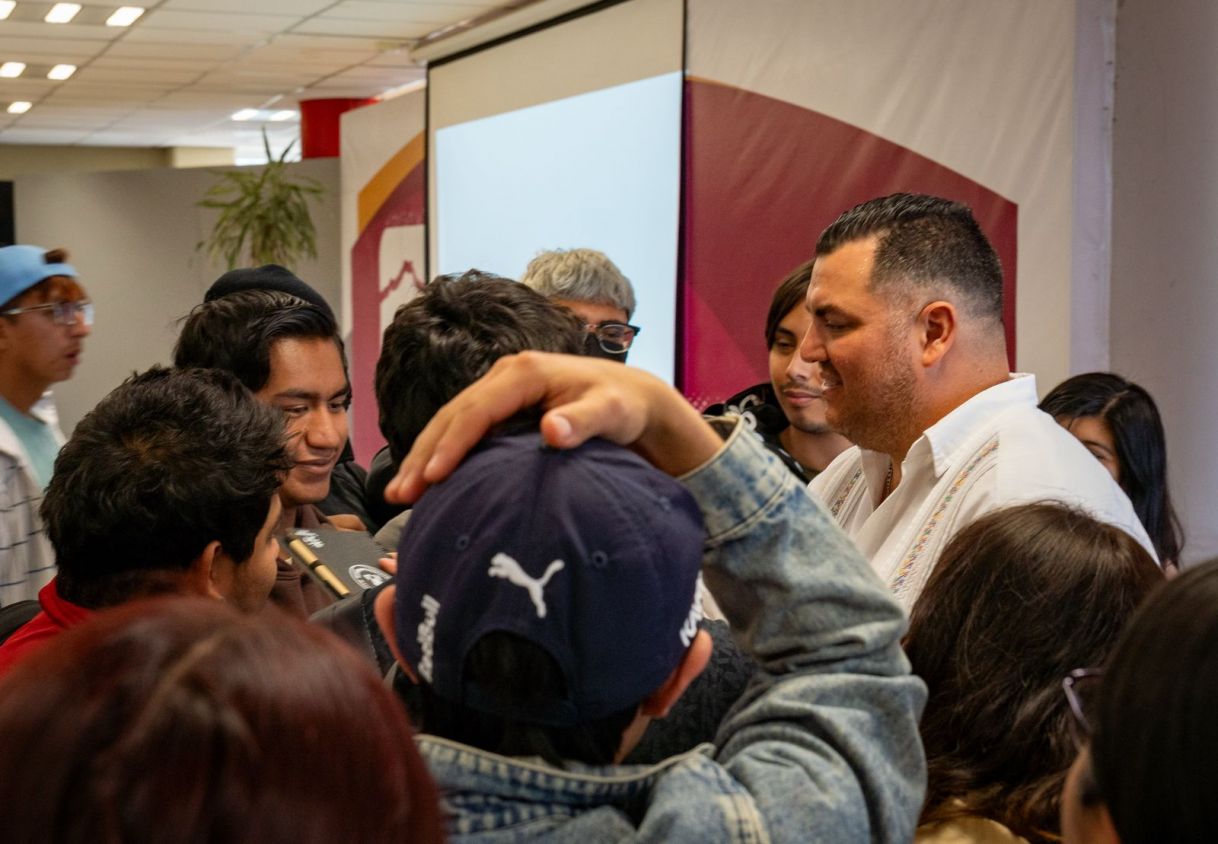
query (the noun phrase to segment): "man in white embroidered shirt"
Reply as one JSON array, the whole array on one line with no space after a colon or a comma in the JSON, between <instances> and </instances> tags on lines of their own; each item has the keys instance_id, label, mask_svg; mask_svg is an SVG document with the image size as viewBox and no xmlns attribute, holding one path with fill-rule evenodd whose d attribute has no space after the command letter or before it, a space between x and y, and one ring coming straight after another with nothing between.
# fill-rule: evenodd
<instances>
[{"instance_id":1,"label":"man in white embroidered shirt","mask_svg":"<svg viewBox=\"0 0 1218 844\"><path fill-rule=\"evenodd\" d=\"M814 321L799 350L803 359L821 363L827 421L857 445L842 454L810 485L907 608L912 605L949 538L966 523L997 507L1038 500L1069 502L1129 532L1153 555L1153 549L1126 496L1088 452L1038 409L1034 376L1008 373L1002 314L1002 272L997 256L966 206L935 197L897 194L863 203L844 213L820 235L806 303Z\"/></svg>"}]
</instances>

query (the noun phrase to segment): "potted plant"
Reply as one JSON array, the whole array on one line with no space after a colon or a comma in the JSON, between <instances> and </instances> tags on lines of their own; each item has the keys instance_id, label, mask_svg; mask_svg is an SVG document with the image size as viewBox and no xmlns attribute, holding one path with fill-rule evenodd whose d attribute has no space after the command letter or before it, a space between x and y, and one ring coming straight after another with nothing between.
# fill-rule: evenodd
<instances>
[{"instance_id":1,"label":"potted plant","mask_svg":"<svg viewBox=\"0 0 1218 844\"><path fill-rule=\"evenodd\" d=\"M276 160L272 155L265 129L262 134L268 163L259 169L237 169L218 172L219 180L207 190L198 206L219 210L219 215L209 236L197 244L196 250L204 250L213 259L223 259L229 269L237 267L247 255L251 265L276 264L292 267L301 259L316 257L315 228L309 212L308 198L324 193L321 184L308 176L290 176L286 159L295 141L289 144Z\"/></svg>"}]
</instances>

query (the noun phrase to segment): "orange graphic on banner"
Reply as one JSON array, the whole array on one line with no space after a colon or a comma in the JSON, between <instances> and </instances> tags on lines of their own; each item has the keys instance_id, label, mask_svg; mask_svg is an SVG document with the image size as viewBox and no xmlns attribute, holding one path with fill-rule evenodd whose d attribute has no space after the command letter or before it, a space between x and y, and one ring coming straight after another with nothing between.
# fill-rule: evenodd
<instances>
[{"instance_id":1,"label":"orange graphic on banner","mask_svg":"<svg viewBox=\"0 0 1218 844\"><path fill-rule=\"evenodd\" d=\"M422 162L424 157L424 133L418 133L391 158L379 170L358 193L357 204L358 231L363 232L367 225L390 195L412 170Z\"/></svg>"}]
</instances>

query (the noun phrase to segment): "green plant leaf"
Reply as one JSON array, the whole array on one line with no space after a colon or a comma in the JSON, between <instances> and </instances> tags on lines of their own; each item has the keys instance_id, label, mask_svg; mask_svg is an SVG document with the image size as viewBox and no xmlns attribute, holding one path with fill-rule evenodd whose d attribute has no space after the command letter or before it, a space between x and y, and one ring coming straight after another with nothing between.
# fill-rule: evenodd
<instances>
[{"instance_id":1,"label":"green plant leaf","mask_svg":"<svg viewBox=\"0 0 1218 844\"><path fill-rule=\"evenodd\" d=\"M273 160L268 138L264 129L263 138L268 163L257 170L213 171L218 180L209 187L196 206L219 211L209 235L195 247L197 251L205 251L212 259L223 259L230 269L247 260L252 264L276 263L292 266L305 257L316 258L316 234L309 207L309 198L324 196L324 187L314 178L305 176L291 177L287 156L296 143L295 139L288 144L278 158Z\"/></svg>"}]
</instances>

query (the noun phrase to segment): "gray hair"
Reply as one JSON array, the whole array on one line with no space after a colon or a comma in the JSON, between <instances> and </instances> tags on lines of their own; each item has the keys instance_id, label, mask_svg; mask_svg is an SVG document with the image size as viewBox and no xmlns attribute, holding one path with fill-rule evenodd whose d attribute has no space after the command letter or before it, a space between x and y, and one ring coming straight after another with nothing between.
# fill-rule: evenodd
<instances>
[{"instance_id":1,"label":"gray hair","mask_svg":"<svg viewBox=\"0 0 1218 844\"><path fill-rule=\"evenodd\" d=\"M539 253L528 265L520 281L548 298L558 298L609 305L624 310L629 320L635 309L636 301L631 283L604 253L592 249L577 248L568 250L552 250Z\"/></svg>"}]
</instances>

